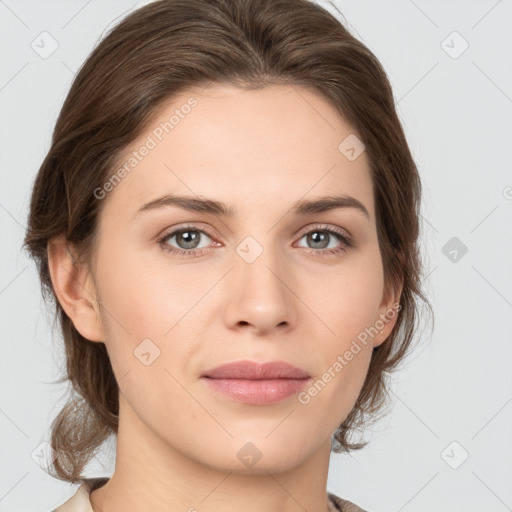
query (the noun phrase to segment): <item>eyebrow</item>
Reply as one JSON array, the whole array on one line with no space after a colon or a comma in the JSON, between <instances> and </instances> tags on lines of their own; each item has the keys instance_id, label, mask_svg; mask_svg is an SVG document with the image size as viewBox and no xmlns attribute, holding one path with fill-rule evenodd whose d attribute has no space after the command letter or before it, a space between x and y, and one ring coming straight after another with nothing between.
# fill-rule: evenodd
<instances>
[{"instance_id":1,"label":"eyebrow","mask_svg":"<svg viewBox=\"0 0 512 512\"><path fill-rule=\"evenodd\" d=\"M227 205L221 201L205 198L182 195L171 194L167 194L163 196L150 201L141 206L135 213L134 217L137 217L147 212L168 206L175 206L189 211L213 214L218 216L230 218L235 215L236 209L231 205ZM351 196L343 195L334 195L332 196L325 196L317 198L300 200L293 204L290 210L291 213L300 216L325 212L336 209L349 208L353 208L362 213L369 220L370 216L366 207L357 199Z\"/></svg>"}]
</instances>

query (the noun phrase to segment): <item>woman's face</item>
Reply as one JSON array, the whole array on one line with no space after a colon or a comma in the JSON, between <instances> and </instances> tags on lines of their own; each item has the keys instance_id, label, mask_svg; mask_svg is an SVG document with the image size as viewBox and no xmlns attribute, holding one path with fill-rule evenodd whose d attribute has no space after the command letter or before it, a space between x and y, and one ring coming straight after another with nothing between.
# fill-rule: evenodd
<instances>
[{"instance_id":1,"label":"woman's face","mask_svg":"<svg viewBox=\"0 0 512 512\"><path fill-rule=\"evenodd\" d=\"M373 347L385 341L396 319L382 321L398 298L386 296L377 235L373 192L367 157L354 131L321 96L301 87L275 86L250 91L216 85L201 92L190 90L163 106L144 134L123 153L109 183L94 193L105 202L100 218L98 245L92 273L101 306L103 336L120 389L120 429L135 442L159 448L160 453L179 453L204 465L237 472L279 471L294 467L319 452L329 453L331 435L350 412L364 383ZM243 360L258 362L285 361L311 376L289 395L275 397L276 383L262 384L263 393L244 401L215 389L204 375L220 365ZM332 208L313 207L295 211L298 203L343 196L352 197L367 210L351 205ZM191 209L170 200L179 196L208 205ZM234 382L234 392L261 384ZM216 203L222 203L232 215L222 215ZM336 233L353 240L349 246Z\"/></svg>"}]
</instances>

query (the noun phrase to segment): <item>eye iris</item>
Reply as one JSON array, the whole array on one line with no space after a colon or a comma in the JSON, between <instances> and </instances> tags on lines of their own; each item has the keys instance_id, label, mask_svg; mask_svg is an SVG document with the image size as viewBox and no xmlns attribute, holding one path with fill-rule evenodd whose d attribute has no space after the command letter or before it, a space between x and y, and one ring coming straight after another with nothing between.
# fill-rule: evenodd
<instances>
[{"instance_id":1,"label":"eye iris","mask_svg":"<svg viewBox=\"0 0 512 512\"><path fill-rule=\"evenodd\" d=\"M314 246L317 248L323 248L327 247L328 244L329 234L320 232L318 231L314 231L308 235L308 242L312 242ZM315 245L315 244L321 244L316 246Z\"/></svg>"},{"instance_id":2,"label":"eye iris","mask_svg":"<svg viewBox=\"0 0 512 512\"><path fill-rule=\"evenodd\" d=\"M177 243L181 247L183 243L183 248L190 249L196 248L198 244L199 240L199 233L196 231L185 230L187 231L182 231L176 234Z\"/></svg>"}]
</instances>

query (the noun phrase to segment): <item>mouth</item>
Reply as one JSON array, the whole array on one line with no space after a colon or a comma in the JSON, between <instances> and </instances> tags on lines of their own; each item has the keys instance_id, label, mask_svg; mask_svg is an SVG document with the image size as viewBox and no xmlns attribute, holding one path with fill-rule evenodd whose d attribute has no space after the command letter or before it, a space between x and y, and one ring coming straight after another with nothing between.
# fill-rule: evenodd
<instances>
[{"instance_id":1,"label":"mouth","mask_svg":"<svg viewBox=\"0 0 512 512\"><path fill-rule=\"evenodd\" d=\"M283 361L277 361L261 364L249 361L241 361L220 366L203 374L202 379L207 385L209 389L220 393L237 402L254 405L264 405L276 403L296 394L302 390L310 379L310 375L305 371Z\"/></svg>"},{"instance_id":2,"label":"mouth","mask_svg":"<svg viewBox=\"0 0 512 512\"><path fill-rule=\"evenodd\" d=\"M310 378L309 373L297 367L283 361L276 361L261 363L246 360L225 364L217 367L204 373L201 377L207 377L217 379L238 379L257 380L280 379L303 379Z\"/></svg>"}]
</instances>

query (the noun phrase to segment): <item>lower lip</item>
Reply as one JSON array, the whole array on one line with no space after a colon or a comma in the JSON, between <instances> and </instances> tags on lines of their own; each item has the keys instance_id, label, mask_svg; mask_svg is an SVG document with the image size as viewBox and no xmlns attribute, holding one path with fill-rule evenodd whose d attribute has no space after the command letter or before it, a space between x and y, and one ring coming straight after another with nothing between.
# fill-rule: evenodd
<instances>
[{"instance_id":1,"label":"lower lip","mask_svg":"<svg viewBox=\"0 0 512 512\"><path fill-rule=\"evenodd\" d=\"M276 403L292 395L297 394L300 390L304 388L309 379L283 379L261 380L229 379L223 379L203 378L211 388L228 396L237 402L255 405L263 405Z\"/></svg>"}]
</instances>

